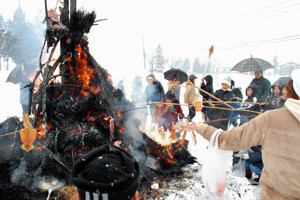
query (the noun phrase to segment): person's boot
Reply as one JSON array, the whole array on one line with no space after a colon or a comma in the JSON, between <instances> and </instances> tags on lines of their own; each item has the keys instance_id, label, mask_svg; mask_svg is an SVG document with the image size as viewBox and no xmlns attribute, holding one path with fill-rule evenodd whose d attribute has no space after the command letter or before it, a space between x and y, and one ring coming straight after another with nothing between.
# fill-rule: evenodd
<instances>
[{"instance_id":1,"label":"person's boot","mask_svg":"<svg viewBox=\"0 0 300 200\"><path fill-rule=\"evenodd\" d=\"M247 170L245 175L247 179L251 179L252 177L252 171L251 170Z\"/></svg>"},{"instance_id":2,"label":"person's boot","mask_svg":"<svg viewBox=\"0 0 300 200\"><path fill-rule=\"evenodd\" d=\"M259 174L258 177L253 179L251 182L251 185L258 185L259 184L260 176Z\"/></svg>"}]
</instances>

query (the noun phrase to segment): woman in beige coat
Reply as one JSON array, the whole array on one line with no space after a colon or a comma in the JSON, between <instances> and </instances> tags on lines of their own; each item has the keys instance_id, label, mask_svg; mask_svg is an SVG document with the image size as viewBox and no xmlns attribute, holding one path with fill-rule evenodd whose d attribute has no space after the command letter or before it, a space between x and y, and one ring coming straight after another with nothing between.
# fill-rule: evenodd
<instances>
[{"instance_id":1,"label":"woman in beige coat","mask_svg":"<svg viewBox=\"0 0 300 200\"><path fill-rule=\"evenodd\" d=\"M194 102L196 97L195 82L195 81L198 77L194 74L190 74L186 83L186 89L184 95L184 102L189 105L189 113L187 117L190 122L195 116L196 114L195 105L194 107Z\"/></svg>"},{"instance_id":2,"label":"woman in beige coat","mask_svg":"<svg viewBox=\"0 0 300 200\"><path fill-rule=\"evenodd\" d=\"M262 146L262 155L264 166L260 180L260 184L262 188L260 192L260 198L263 200L273 200L277 199L288 200L300 199L300 77L300 68L292 72L290 79L286 86L288 92L285 107L265 112L265 113L240 126L227 131L222 131L219 136L219 148L224 150L239 151L253 146L260 145ZM195 130L209 141L216 128L212 127L200 122L196 124L194 125L182 125L182 129L189 131Z\"/></svg>"}]
</instances>

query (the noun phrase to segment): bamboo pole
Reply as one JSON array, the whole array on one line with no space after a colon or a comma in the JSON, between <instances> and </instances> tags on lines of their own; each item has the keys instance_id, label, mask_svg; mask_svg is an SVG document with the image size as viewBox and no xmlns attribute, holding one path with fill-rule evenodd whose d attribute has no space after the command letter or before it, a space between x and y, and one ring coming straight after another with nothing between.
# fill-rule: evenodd
<instances>
[{"instance_id":1,"label":"bamboo pole","mask_svg":"<svg viewBox=\"0 0 300 200\"><path fill-rule=\"evenodd\" d=\"M205 93L215 99L219 101L221 102L219 103L222 103L229 107L229 108L234 109L233 107L220 99L206 91L201 88L198 88L200 87L193 85L195 84L192 84L193 86L202 92Z\"/></svg>"},{"instance_id":2,"label":"bamboo pole","mask_svg":"<svg viewBox=\"0 0 300 200\"><path fill-rule=\"evenodd\" d=\"M254 113L261 114L261 112L249 110L241 109L233 109L227 108L217 107L205 106L201 106L204 108L220 109L224 110L239 111L249 112Z\"/></svg>"},{"instance_id":3,"label":"bamboo pole","mask_svg":"<svg viewBox=\"0 0 300 200\"><path fill-rule=\"evenodd\" d=\"M205 121L201 123L210 123L215 122L229 120L242 118L240 117L236 117L232 118L224 118L215 120ZM249 117L255 117L258 115L249 115L251 116L246 116Z\"/></svg>"},{"instance_id":4,"label":"bamboo pole","mask_svg":"<svg viewBox=\"0 0 300 200\"><path fill-rule=\"evenodd\" d=\"M201 106L204 108L220 109L224 110L239 111L250 112L254 113L261 114L261 112L249 110L241 109L227 108L217 107L205 106ZM158 104L173 105L187 106L191 107L192 105L185 104L173 103L169 103L157 102L153 102L151 103Z\"/></svg>"},{"instance_id":5,"label":"bamboo pole","mask_svg":"<svg viewBox=\"0 0 300 200\"><path fill-rule=\"evenodd\" d=\"M242 102L228 101L224 101L224 102L228 103L232 104L230 103L235 104L260 104L258 105L262 104L266 105L270 103L256 102ZM202 101L202 103L221 103L223 102L217 101Z\"/></svg>"},{"instance_id":6,"label":"bamboo pole","mask_svg":"<svg viewBox=\"0 0 300 200\"><path fill-rule=\"evenodd\" d=\"M19 130L17 131L16 131L8 133L1 135L0 136L1 137L2 137L15 134L16 133L20 132L20 130Z\"/></svg>"}]
</instances>

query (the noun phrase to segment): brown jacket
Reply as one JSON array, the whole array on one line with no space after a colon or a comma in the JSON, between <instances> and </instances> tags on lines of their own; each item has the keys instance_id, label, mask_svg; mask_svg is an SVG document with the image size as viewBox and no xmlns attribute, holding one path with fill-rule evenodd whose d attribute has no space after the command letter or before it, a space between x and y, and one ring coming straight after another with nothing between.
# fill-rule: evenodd
<instances>
[{"instance_id":1,"label":"brown jacket","mask_svg":"<svg viewBox=\"0 0 300 200\"><path fill-rule=\"evenodd\" d=\"M297 114L291 111L290 107L285 107L267 112L253 119L249 122L240 127L237 127L230 130L221 132L219 139L219 147L224 150L236 151L245 149L252 146L262 145L262 154L264 166L260 180L260 184L262 187L260 194L261 200L276 200L274 199L291 200L300 199L300 117L300 100L295 100L297 105L293 109ZM205 139L209 140L216 128L209 126L205 128L202 135Z\"/></svg>"},{"instance_id":2,"label":"brown jacket","mask_svg":"<svg viewBox=\"0 0 300 200\"><path fill-rule=\"evenodd\" d=\"M195 87L192 85L194 85L191 81L187 81L186 84L186 89L184 95L184 102L187 104L193 104L193 103L195 100L196 94Z\"/></svg>"}]
</instances>

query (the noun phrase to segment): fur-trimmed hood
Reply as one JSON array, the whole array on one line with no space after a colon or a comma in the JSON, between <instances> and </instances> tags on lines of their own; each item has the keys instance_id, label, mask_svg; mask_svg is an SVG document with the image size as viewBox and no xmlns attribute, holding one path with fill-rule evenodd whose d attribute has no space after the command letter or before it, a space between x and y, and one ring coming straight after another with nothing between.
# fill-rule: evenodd
<instances>
[{"instance_id":1,"label":"fur-trimmed hood","mask_svg":"<svg viewBox=\"0 0 300 200\"><path fill-rule=\"evenodd\" d=\"M286 100L285 105L285 106L294 117L300 122L300 100L297 100L290 98Z\"/></svg>"}]
</instances>

